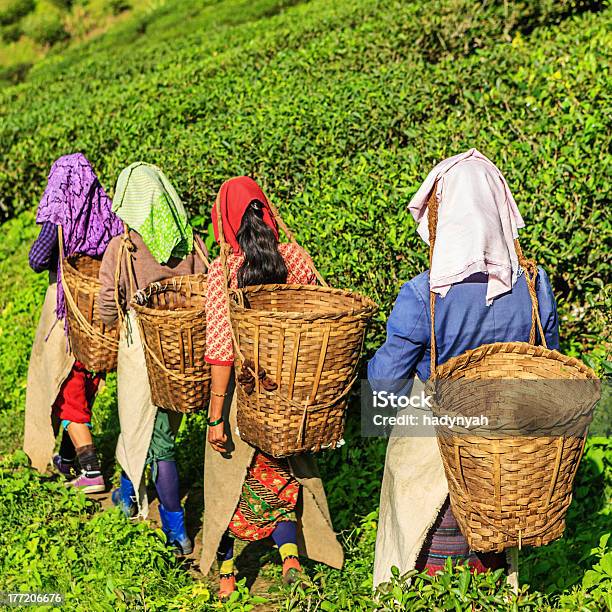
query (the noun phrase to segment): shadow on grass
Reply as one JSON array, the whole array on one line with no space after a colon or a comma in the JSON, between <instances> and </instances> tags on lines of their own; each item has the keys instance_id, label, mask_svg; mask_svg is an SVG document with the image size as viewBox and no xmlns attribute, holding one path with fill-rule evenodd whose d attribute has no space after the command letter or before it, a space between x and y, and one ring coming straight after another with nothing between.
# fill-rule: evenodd
<instances>
[{"instance_id":1,"label":"shadow on grass","mask_svg":"<svg viewBox=\"0 0 612 612\"><path fill-rule=\"evenodd\" d=\"M278 552L274 548L269 538L261 541L251 542L246 544L236 559L237 580L246 579L246 586L250 589L258 578L264 565L279 560Z\"/></svg>"}]
</instances>

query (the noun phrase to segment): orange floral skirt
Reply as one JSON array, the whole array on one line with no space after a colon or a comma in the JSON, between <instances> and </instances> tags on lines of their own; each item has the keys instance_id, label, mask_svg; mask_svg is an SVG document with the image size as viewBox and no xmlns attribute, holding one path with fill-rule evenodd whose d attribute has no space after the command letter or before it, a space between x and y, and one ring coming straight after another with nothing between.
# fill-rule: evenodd
<instances>
[{"instance_id":1,"label":"orange floral skirt","mask_svg":"<svg viewBox=\"0 0 612 612\"><path fill-rule=\"evenodd\" d=\"M256 451L252 464L248 471L243 485L239 502L228 528L233 535L242 540L255 541L263 539L271 535L279 521L295 520L295 508L299 494L300 484L291 473L286 459L276 459Z\"/></svg>"}]
</instances>

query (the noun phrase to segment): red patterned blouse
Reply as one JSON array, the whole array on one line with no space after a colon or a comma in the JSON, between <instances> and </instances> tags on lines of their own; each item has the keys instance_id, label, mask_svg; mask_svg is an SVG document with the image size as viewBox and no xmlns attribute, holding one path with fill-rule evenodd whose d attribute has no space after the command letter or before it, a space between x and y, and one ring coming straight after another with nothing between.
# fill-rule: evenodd
<instances>
[{"instance_id":1,"label":"red patterned blouse","mask_svg":"<svg viewBox=\"0 0 612 612\"><path fill-rule=\"evenodd\" d=\"M224 287L224 277L220 258L216 258L209 267L206 306L206 348L205 359L207 363L215 365L232 366L234 361L234 357L230 325L227 314L227 308ZM288 270L287 284L316 284L316 278L308 262L308 255L298 246L292 243L279 243L279 251L284 260ZM244 260L244 256L231 254L228 258L228 266L230 274L230 288L237 288L237 273Z\"/></svg>"}]
</instances>

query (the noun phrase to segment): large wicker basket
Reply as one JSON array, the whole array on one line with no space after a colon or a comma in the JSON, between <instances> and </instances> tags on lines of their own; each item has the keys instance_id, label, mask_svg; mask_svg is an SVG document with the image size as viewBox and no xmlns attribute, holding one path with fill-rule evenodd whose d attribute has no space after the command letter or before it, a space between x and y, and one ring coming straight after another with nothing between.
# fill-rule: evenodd
<instances>
[{"instance_id":1,"label":"large wicker basket","mask_svg":"<svg viewBox=\"0 0 612 612\"><path fill-rule=\"evenodd\" d=\"M448 483L452 510L471 548L480 552L499 551L524 545L542 546L561 536L565 526L565 516L571 500L573 482L582 454L593 407L599 397L599 384L593 371L578 360L546 348L545 334L540 321L536 290L537 268L534 261L525 260L517 240L516 250L527 281L532 301L532 327L529 342L509 342L484 345L455 357L436 368L435 315L435 294L431 293L431 378L427 386L434 397L433 411L437 417L487 417L490 423L466 429L441 425L436 428L439 446ZM430 258L434 248L438 201L432 196L429 202ZM535 346L537 335L544 346Z\"/></svg>"},{"instance_id":2,"label":"large wicker basket","mask_svg":"<svg viewBox=\"0 0 612 612\"><path fill-rule=\"evenodd\" d=\"M205 304L207 281L206 274L175 277L153 284L136 294L131 304L136 312L144 348L153 403L160 407L182 413L191 413L207 409L210 395L210 366L205 362L206 332Z\"/></svg>"},{"instance_id":3,"label":"large wicker basket","mask_svg":"<svg viewBox=\"0 0 612 612\"><path fill-rule=\"evenodd\" d=\"M101 260L84 255L78 255L65 259L63 255L63 239L61 227L58 227L60 250L61 280L65 296L69 335L71 350L76 359L84 364L87 369L97 372L107 372L115 369L117 365L118 337L118 325L108 326L101 321L98 313L97 298L101 285L98 279Z\"/></svg>"},{"instance_id":4,"label":"large wicker basket","mask_svg":"<svg viewBox=\"0 0 612 612\"><path fill-rule=\"evenodd\" d=\"M342 440L348 394L356 378L367 325L378 307L369 299L352 292L329 288L307 256L314 273L324 286L302 285L263 285L230 291L226 257L228 248L221 231L221 259L224 272L236 359L237 401L237 421L241 439L277 458L334 447ZM290 241L296 241L272 205L272 213ZM218 205L218 227L223 227Z\"/></svg>"},{"instance_id":5,"label":"large wicker basket","mask_svg":"<svg viewBox=\"0 0 612 612\"><path fill-rule=\"evenodd\" d=\"M230 297L231 319L236 343L240 348L237 371L247 362L252 370L254 389L249 392L249 385L238 383L238 427L241 438L272 456L281 457L303 452L335 447L343 435L348 393L355 379L367 324L377 307L372 301L357 294L327 287L291 285L263 285L232 292ZM267 390L264 385L270 386L271 381L276 388Z\"/></svg>"}]
</instances>

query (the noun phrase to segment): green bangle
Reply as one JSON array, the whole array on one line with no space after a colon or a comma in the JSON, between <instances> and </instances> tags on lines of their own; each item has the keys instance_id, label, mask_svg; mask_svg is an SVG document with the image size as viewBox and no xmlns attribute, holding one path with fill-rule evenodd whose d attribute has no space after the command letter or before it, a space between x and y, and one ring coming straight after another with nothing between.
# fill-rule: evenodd
<instances>
[{"instance_id":1,"label":"green bangle","mask_svg":"<svg viewBox=\"0 0 612 612\"><path fill-rule=\"evenodd\" d=\"M208 417L206 422L209 427L213 427L223 423L223 417L221 417L217 419L213 421L211 421Z\"/></svg>"}]
</instances>

